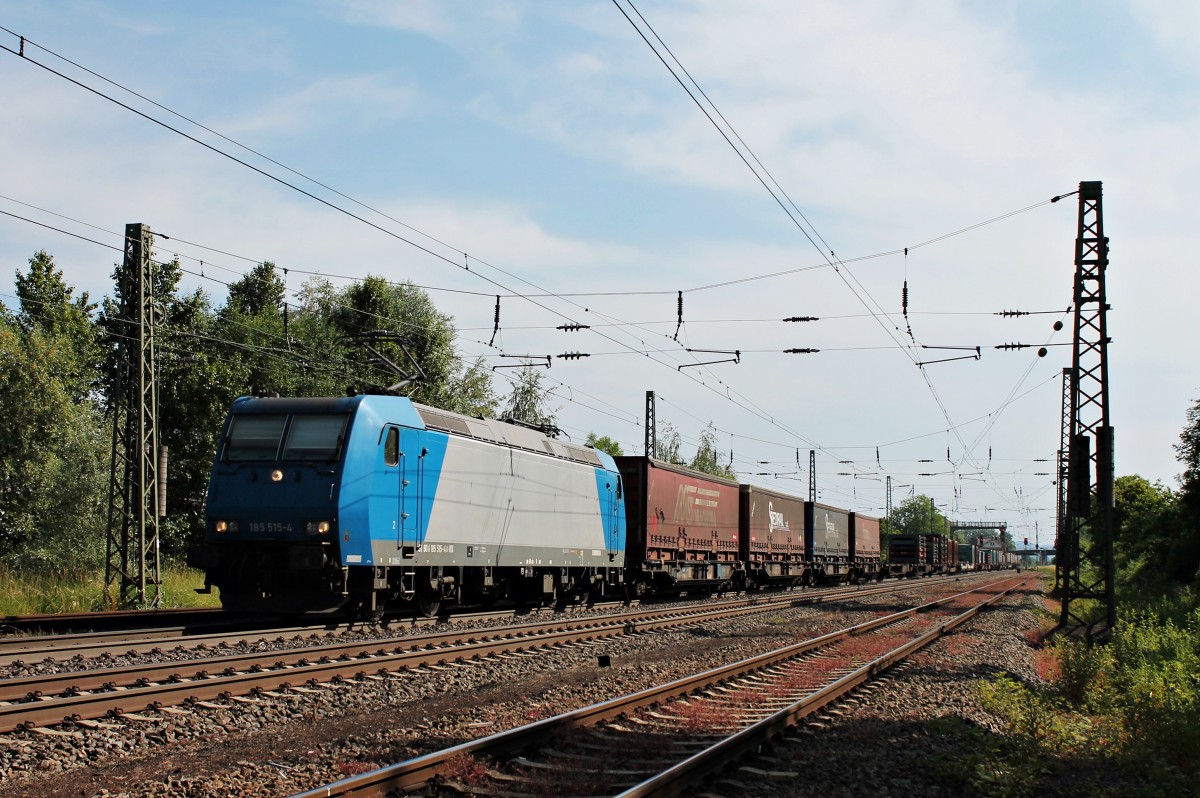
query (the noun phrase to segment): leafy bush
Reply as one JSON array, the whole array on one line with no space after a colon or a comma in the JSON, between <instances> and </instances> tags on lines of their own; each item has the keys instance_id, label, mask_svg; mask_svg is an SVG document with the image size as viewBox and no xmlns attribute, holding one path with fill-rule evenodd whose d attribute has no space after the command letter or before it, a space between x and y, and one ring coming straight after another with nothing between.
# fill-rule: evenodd
<instances>
[{"instance_id":1,"label":"leafy bush","mask_svg":"<svg viewBox=\"0 0 1200 798\"><path fill-rule=\"evenodd\" d=\"M1114 636L1111 647L1116 666L1113 670L1113 700L1124 721L1132 750L1138 754L1157 758L1194 775L1200 775L1200 610L1194 611L1180 624L1146 610L1130 610Z\"/></svg>"},{"instance_id":2,"label":"leafy bush","mask_svg":"<svg viewBox=\"0 0 1200 798\"><path fill-rule=\"evenodd\" d=\"M1200 776L1200 610L1192 609L1179 619L1178 602L1160 602L1156 607L1123 607L1108 646L1092 646L1082 641L1060 640L1049 649L1058 660L1057 676L1044 686L1027 686L1006 675L980 684L979 693L983 706L1002 720L1015 745L1033 760L1048 762L1066 757L1107 764L1121 776L1115 795L1163 796L1189 793Z\"/></svg>"}]
</instances>

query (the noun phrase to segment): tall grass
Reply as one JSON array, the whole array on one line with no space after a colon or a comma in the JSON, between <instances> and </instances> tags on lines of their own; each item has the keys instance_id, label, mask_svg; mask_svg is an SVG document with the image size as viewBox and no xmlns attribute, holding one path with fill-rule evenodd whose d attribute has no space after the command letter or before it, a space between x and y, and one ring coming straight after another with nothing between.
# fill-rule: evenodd
<instances>
[{"instance_id":1,"label":"tall grass","mask_svg":"<svg viewBox=\"0 0 1200 798\"><path fill-rule=\"evenodd\" d=\"M1200 781L1200 610L1184 611L1178 606L1122 607L1109 645L1092 646L1083 641L1060 639L1047 648L1058 660L1047 685L1022 684L1006 676L980 684L980 696L985 707L1003 720L1010 735L1026 753L1029 777L1046 763L1066 756L1108 767L1124 775L1113 795L1167 796L1189 794Z\"/></svg>"},{"instance_id":2,"label":"tall grass","mask_svg":"<svg viewBox=\"0 0 1200 798\"><path fill-rule=\"evenodd\" d=\"M104 571L94 569L22 569L0 568L0 616L62 613L96 611L107 609L104 603ZM171 566L162 570L161 606L165 608L198 607L216 607L220 605L217 594L203 595L195 593L195 589L203 586L203 572L187 568Z\"/></svg>"}]
</instances>

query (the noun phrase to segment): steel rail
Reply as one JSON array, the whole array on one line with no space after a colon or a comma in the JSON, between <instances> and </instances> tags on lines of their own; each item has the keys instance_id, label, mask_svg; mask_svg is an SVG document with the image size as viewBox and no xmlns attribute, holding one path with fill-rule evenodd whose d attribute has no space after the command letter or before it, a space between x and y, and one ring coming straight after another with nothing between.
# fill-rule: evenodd
<instances>
[{"instance_id":1,"label":"steel rail","mask_svg":"<svg viewBox=\"0 0 1200 798\"><path fill-rule=\"evenodd\" d=\"M200 649L207 646L249 641L301 640L305 637L329 637L349 631L362 624L327 624L261 628L241 632L234 630L189 635L189 627L170 627L159 630L90 633L49 637L0 638L0 666L22 665L47 659L58 661L63 658L152 654L169 646ZM765 602L784 602L817 603L858 595L867 595L903 589L914 583L889 583L880 586L869 585L852 588L833 588L800 595L793 593L773 593L724 602L662 608L644 607L607 617L627 616L636 618L639 614L679 611L697 607L748 606ZM520 617L527 614L507 610L483 612L449 617L455 623L466 623ZM416 628L441 624L445 618L412 618L393 622L397 628ZM961 580L963 575L924 581L918 584L937 584L947 580ZM556 618L575 618L580 617L568 612L552 616Z\"/></svg>"},{"instance_id":2,"label":"steel rail","mask_svg":"<svg viewBox=\"0 0 1200 798\"><path fill-rule=\"evenodd\" d=\"M362 622L337 621L286 627L275 625L269 618L249 619L244 617L239 621L232 621L234 627L225 631L199 632L200 627L185 626L27 637L0 638L0 666L22 664L47 658L56 659L62 656L77 657L150 653L172 644L200 649L206 646L248 641L292 639L300 640L306 637L327 637L372 626ZM513 611L490 611L459 616L395 619L382 628L416 628L435 625L450 620L467 623L515 617ZM253 627L243 631L236 630L238 625Z\"/></svg>"},{"instance_id":3,"label":"steel rail","mask_svg":"<svg viewBox=\"0 0 1200 798\"><path fill-rule=\"evenodd\" d=\"M854 636L885 627L995 586L1004 580L998 580L972 589L772 651L677 680L492 735L296 794L291 798L325 798L353 794L357 796L383 796L398 790L406 791L419 788L446 769L447 763L461 756L493 756L521 749L550 734L574 727L591 725L623 716L632 710L696 692L752 671L760 670ZM855 671L870 676L895 663L893 652ZM816 693L832 701L835 691L828 687ZM918 647L909 642L895 651L910 653ZM1002 593L987 600L997 601L1006 594ZM948 622L936 630L953 628ZM688 772L699 766L699 762L689 767Z\"/></svg>"},{"instance_id":4,"label":"steel rail","mask_svg":"<svg viewBox=\"0 0 1200 798\"><path fill-rule=\"evenodd\" d=\"M619 794L617 798L653 798L676 795L724 767L727 763L756 749L793 726L800 720L827 706L977 615L985 609L998 603L1015 590L1025 585L1033 577L1024 577L994 596L940 624L920 636L861 666L852 672L803 699L693 755L669 769Z\"/></svg>"},{"instance_id":5,"label":"steel rail","mask_svg":"<svg viewBox=\"0 0 1200 798\"><path fill-rule=\"evenodd\" d=\"M118 625L127 628L143 623L161 623L165 618L184 619L211 617L215 622L223 615L230 615L219 608L196 607L192 608L164 608L149 610L123 610L0 616L0 631L7 634L32 632L45 634L84 628L94 631L99 627L110 627Z\"/></svg>"},{"instance_id":6,"label":"steel rail","mask_svg":"<svg viewBox=\"0 0 1200 798\"><path fill-rule=\"evenodd\" d=\"M349 644L242 655L158 666L130 666L126 668L0 681L0 687L6 695L31 699L0 706L0 732L123 714L129 709L155 708L299 687L311 689L348 679L396 679L395 671L529 651L637 633L692 626L700 623L897 589L893 585L883 589L846 591L766 602L752 600L714 608L694 607L579 619L559 618L552 621L497 630L494 637L488 637L479 630L462 630L430 636L402 638L392 651L387 651L385 641L357 641ZM46 686L57 683L69 695L45 696ZM201 666L191 679L184 679L185 665ZM118 685L112 675L121 670L129 681ZM84 683L99 691L82 693Z\"/></svg>"}]
</instances>

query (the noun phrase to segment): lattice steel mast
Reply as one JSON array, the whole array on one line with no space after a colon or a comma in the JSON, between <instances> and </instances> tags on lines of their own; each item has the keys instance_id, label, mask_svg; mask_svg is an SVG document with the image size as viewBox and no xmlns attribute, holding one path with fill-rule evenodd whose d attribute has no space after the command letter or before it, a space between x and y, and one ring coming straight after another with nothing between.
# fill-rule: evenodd
<instances>
[{"instance_id":1,"label":"lattice steel mast","mask_svg":"<svg viewBox=\"0 0 1200 798\"><path fill-rule=\"evenodd\" d=\"M1089 636L1097 619L1085 616L1086 605L1078 604L1084 600L1095 600L1104 611L1104 620L1110 629L1116 622L1113 551L1115 527L1113 496L1114 472L1113 452L1114 434L1110 419L1108 367L1105 274L1108 264L1108 238L1104 235L1101 181L1080 182L1074 294L1074 343L1070 385L1070 426L1067 497L1063 526L1059 534L1056 562L1057 580L1062 604L1061 623L1088 627Z\"/></svg>"},{"instance_id":2,"label":"lattice steel mast","mask_svg":"<svg viewBox=\"0 0 1200 798\"><path fill-rule=\"evenodd\" d=\"M817 486L816 471L815 450L810 450L809 457L809 501L813 503L817 502Z\"/></svg>"},{"instance_id":3,"label":"lattice steel mast","mask_svg":"<svg viewBox=\"0 0 1200 798\"><path fill-rule=\"evenodd\" d=\"M654 391L646 391L646 398L645 425L645 439L644 444L646 457L655 458L657 454L656 421L656 399Z\"/></svg>"},{"instance_id":4,"label":"lattice steel mast","mask_svg":"<svg viewBox=\"0 0 1200 798\"><path fill-rule=\"evenodd\" d=\"M1074 391L1073 369L1064 367L1062 374L1062 391L1060 445L1057 453L1056 530L1055 545L1056 551L1062 538L1067 521L1067 488L1069 477L1069 449L1072 431L1072 398ZM1066 570L1056 567L1056 577L1055 594L1061 595L1064 587L1059 580L1065 575Z\"/></svg>"},{"instance_id":5,"label":"lattice steel mast","mask_svg":"<svg viewBox=\"0 0 1200 798\"><path fill-rule=\"evenodd\" d=\"M112 321L116 348L116 372L109 408L113 423L109 501L105 602L109 606L160 607L160 583L158 519L161 511L160 465L156 415L157 395L154 349L154 264L151 258L153 237L147 225L128 224L125 233L124 259L118 278L118 317Z\"/></svg>"}]
</instances>

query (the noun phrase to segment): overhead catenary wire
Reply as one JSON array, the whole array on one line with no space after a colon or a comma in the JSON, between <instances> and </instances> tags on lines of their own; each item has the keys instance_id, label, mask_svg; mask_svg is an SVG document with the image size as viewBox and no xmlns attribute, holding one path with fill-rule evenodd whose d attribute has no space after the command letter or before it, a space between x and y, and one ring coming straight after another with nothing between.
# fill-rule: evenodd
<instances>
[{"instance_id":1,"label":"overhead catenary wire","mask_svg":"<svg viewBox=\"0 0 1200 798\"><path fill-rule=\"evenodd\" d=\"M548 294L548 296L562 296L562 294ZM766 416L760 416L760 418L766 418ZM872 313L871 316L874 316L874 313ZM522 294L518 294L516 295L520 295ZM738 402L733 402L736 403Z\"/></svg>"},{"instance_id":2,"label":"overhead catenary wire","mask_svg":"<svg viewBox=\"0 0 1200 798\"><path fill-rule=\"evenodd\" d=\"M738 435L734 433L727 433L732 436L741 438L747 440L753 440L761 443L778 445L779 441L757 438L750 436ZM615 415L601 409L584 404L590 409L597 410L602 413L615 419L620 420L629 421L629 417L622 415ZM119 248L111 245L104 244L101 242L96 242L90 239L85 239L105 247L119 251ZM237 342L232 342L222 338L226 343L237 346L242 346ZM897 443L901 443L906 441L894 441L884 445L892 445ZM466 362L462 357L456 357L456 359L465 364ZM929 433L929 435L933 435L942 434L943 431L937 431L939 432ZM556 394L559 398L568 399L568 397L561 396L561 394ZM853 447L839 446L834 448L851 448ZM376 313L371 315L382 320L382 317L378 317ZM180 269L187 274L188 269ZM62 231L70 235L74 235L67 231ZM227 287L228 287L228 283L221 283ZM978 419L973 419L972 422L967 422L968 424L973 422ZM561 383L559 384L565 387L565 383ZM357 312L362 312L357 309L353 309ZM41 223L33 222L37 225ZM920 437L928 437L926 436L917 436ZM208 279L216 279L210 277ZM906 439L910 441L914 439ZM821 448L818 444L817 448ZM1033 388L1031 391L1025 393L1032 392Z\"/></svg>"},{"instance_id":3,"label":"overhead catenary wire","mask_svg":"<svg viewBox=\"0 0 1200 798\"><path fill-rule=\"evenodd\" d=\"M848 269L839 268L845 262L839 262L833 250L821 237L781 188L780 192L796 210L799 220L788 208L767 182L768 178L778 186L764 166L762 175L751 163L722 127L717 122L663 55L623 8L619 0L613 2L637 32L709 121L768 192L772 198L784 211L793 223L831 266L855 296L862 302L884 331L910 359L918 366L924 380L938 408L959 441L964 451L964 457L970 457L970 450L958 434L956 427L950 416L945 404L925 369L912 351L895 338L892 332L883 321L887 315L866 289ZM716 107L712 100L703 91L692 77L636 8L630 0L623 0L634 11L645 26L702 95L746 151L761 167L761 163ZM1013 214L1046 204L1058 201L1061 197L1056 196L1050 200L1013 212ZM850 283L851 279L863 293L861 294ZM872 311L870 305L874 305L879 312ZM814 238L821 240L820 247ZM911 248L905 248L905 254ZM912 343L917 344L915 337Z\"/></svg>"}]
</instances>

